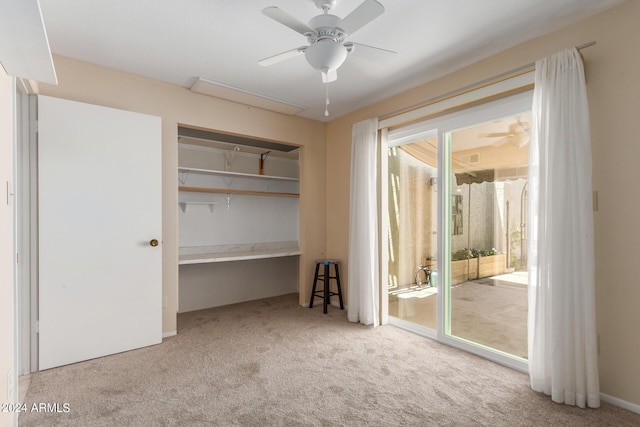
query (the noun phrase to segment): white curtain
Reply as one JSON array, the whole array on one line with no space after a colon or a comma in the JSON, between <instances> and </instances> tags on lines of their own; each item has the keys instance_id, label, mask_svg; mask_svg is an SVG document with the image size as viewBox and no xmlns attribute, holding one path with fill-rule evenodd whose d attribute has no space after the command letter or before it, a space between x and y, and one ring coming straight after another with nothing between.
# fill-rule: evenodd
<instances>
[{"instance_id":1,"label":"white curtain","mask_svg":"<svg viewBox=\"0 0 640 427\"><path fill-rule=\"evenodd\" d=\"M374 326L379 325L378 235L377 166L377 132L378 122L377 117L354 124L352 130L349 237L348 300L348 320Z\"/></svg>"},{"instance_id":2,"label":"white curtain","mask_svg":"<svg viewBox=\"0 0 640 427\"><path fill-rule=\"evenodd\" d=\"M553 401L581 407L596 407L600 406L597 355L594 286L594 260L591 159L588 107L583 65L579 52L574 47L536 62L530 153L528 224L530 285L529 290L528 349L529 371L532 389L551 396Z\"/></svg>"}]
</instances>

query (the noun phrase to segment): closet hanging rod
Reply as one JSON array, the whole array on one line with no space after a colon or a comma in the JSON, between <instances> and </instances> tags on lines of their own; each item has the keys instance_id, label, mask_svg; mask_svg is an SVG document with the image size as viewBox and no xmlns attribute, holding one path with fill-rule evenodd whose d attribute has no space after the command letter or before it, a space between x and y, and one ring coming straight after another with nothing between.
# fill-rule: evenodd
<instances>
[{"instance_id":1,"label":"closet hanging rod","mask_svg":"<svg viewBox=\"0 0 640 427\"><path fill-rule=\"evenodd\" d=\"M434 103L442 100L447 99L490 84L495 83L507 77L522 74L527 70L535 66L535 61L515 68L476 82L435 97L423 102L380 116L378 120L385 120ZM596 44L595 40L576 46L576 49L581 50Z\"/></svg>"}]
</instances>

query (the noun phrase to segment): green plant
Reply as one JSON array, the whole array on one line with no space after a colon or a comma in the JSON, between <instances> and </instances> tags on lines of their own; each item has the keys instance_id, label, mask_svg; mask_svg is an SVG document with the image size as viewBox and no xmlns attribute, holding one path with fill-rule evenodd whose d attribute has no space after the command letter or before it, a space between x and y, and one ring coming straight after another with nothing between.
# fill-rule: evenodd
<instances>
[{"instance_id":1,"label":"green plant","mask_svg":"<svg viewBox=\"0 0 640 427\"><path fill-rule=\"evenodd\" d=\"M488 250L480 250L479 253L480 256L492 256L497 254L497 252L495 248L492 248Z\"/></svg>"},{"instance_id":2,"label":"green plant","mask_svg":"<svg viewBox=\"0 0 640 427\"><path fill-rule=\"evenodd\" d=\"M470 249L464 248L452 253L452 261L466 260L474 257L472 252Z\"/></svg>"},{"instance_id":3,"label":"green plant","mask_svg":"<svg viewBox=\"0 0 640 427\"><path fill-rule=\"evenodd\" d=\"M453 252L451 257L452 261L466 260L479 257L496 255L497 253L496 249L492 248L487 250L483 250L473 249L464 248L457 251Z\"/></svg>"}]
</instances>

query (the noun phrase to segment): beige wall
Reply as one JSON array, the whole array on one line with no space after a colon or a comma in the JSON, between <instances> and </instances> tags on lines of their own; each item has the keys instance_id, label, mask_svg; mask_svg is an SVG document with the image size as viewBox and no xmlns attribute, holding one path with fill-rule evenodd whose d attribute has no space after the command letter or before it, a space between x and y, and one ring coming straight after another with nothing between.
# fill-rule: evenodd
<instances>
[{"instance_id":1,"label":"beige wall","mask_svg":"<svg viewBox=\"0 0 640 427\"><path fill-rule=\"evenodd\" d=\"M15 402L13 395L8 395L7 380L14 367L15 334L14 315L14 286L13 261L14 257L13 244L13 205L6 205L6 182L12 182L13 164L13 87L12 80L0 67L0 184L1 188L0 207L0 361L0 402ZM5 412L0 412L0 426L10 426L13 422L13 415Z\"/></svg>"},{"instance_id":2,"label":"beige wall","mask_svg":"<svg viewBox=\"0 0 640 427\"><path fill-rule=\"evenodd\" d=\"M640 406L640 338L636 329L640 323L640 291L636 261L640 230L636 220L640 206L640 192L635 188L640 179L640 144L636 138L640 133L640 81L640 56L637 52L640 41L640 1L629 1L609 11L552 34L534 40L422 86L363 109L329 123L327 129L327 157L332 160L327 169L327 187L333 192L327 200L327 250L331 257L347 260L348 236L349 182L351 125L366 118L385 115L528 63L562 49L596 40L597 44L582 51L585 61L591 117L594 176L593 185L598 192L599 209L595 216L597 322L601 348L599 361L602 392Z\"/></svg>"},{"instance_id":3,"label":"beige wall","mask_svg":"<svg viewBox=\"0 0 640 427\"><path fill-rule=\"evenodd\" d=\"M163 195L163 293L168 297L168 307L163 314L163 332L170 333L176 330L176 314L178 307L178 234L177 211L178 207L177 174L178 161L177 126L183 124L251 136L302 146L300 158L301 184L300 210L301 222L300 241L302 253L300 275L300 303L306 301L309 294L315 259L324 256L326 236L325 229L325 125L320 122L271 112L194 93L184 88L58 56L54 60L59 82L57 86L40 84L39 93L46 95L154 115L162 117Z\"/></svg>"}]
</instances>

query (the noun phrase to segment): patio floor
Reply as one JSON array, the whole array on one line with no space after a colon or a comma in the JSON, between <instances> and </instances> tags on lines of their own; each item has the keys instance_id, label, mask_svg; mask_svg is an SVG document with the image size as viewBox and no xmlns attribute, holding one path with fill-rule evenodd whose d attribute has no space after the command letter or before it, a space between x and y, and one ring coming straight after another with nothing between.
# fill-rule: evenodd
<instances>
[{"instance_id":1,"label":"patio floor","mask_svg":"<svg viewBox=\"0 0 640 427\"><path fill-rule=\"evenodd\" d=\"M497 276L470 281L451 287L452 303L452 335L462 338L520 357L527 358L527 272L516 272ZM432 329L436 329L436 297L438 288L421 288L414 286L390 292L389 299L389 315Z\"/></svg>"}]
</instances>

